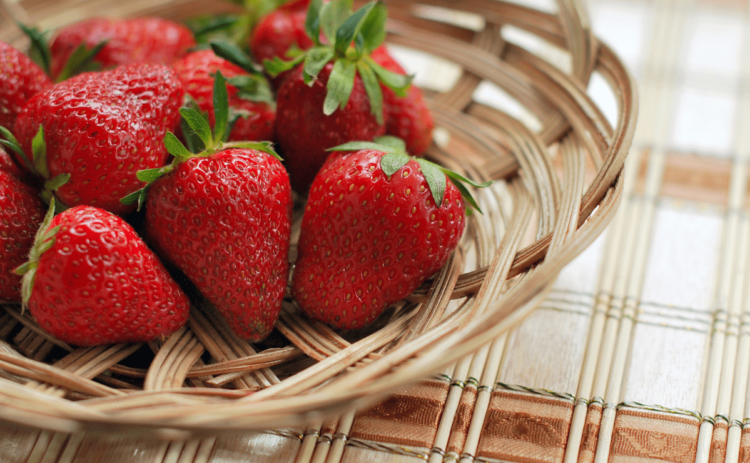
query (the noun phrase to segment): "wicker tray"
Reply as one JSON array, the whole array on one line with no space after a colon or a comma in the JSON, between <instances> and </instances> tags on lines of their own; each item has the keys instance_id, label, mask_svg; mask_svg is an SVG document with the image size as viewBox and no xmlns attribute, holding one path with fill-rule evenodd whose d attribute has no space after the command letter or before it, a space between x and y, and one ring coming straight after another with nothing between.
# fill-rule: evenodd
<instances>
[{"instance_id":1,"label":"wicker tray","mask_svg":"<svg viewBox=\"0 0 750 463\"><path fill-rule=\"evenodd\" d=\"M290 300L286 301L277 327L288 346L263 351L235 337L207 302L195 299L189 324L162 343L149 344L155 356L147 371L119 364L144 346L122 345L75 349L49 336L16 307L6 305L0 319L0 340L12 338L16 346L0 341L0 419L62 432L85 430L146 432L172 438L201 433L302 426L325 416L364 406L399 387L428 376L488 344L521 321L543 299L560 270L591 243L614 217L622 192L621 170L635 129L637 98L633 81L616 55L591 34L584 11L577 2L560 0L560 17L514 4L485 0L459 2L431 0L418 4L407 1L391 2L388 41L447 59L464 70L451 90L431 95L432 110L442 135L427 156L477 180L499 180L493 188L475 192L485 214L472 216L460 248L438 275L380 319L377 330L340 334L299 314ZM188 0L149 2L120 3L108 1L3 3L2 15L52 28L95 14L115 16L157 15L179 20L201 13L227 11L229 5ZM504 23L516 26L569 52L572 72L568 73L524 49L503 41L498 31ZM542 129L535 132L503 111L482 105L469 105L475 89L484 80L501 87L541 121ZM617 126L613 129L584 91L593 71L598 71L612 87L619 109ZM486 19L478 33L428 18L423 5L473 13ZM0 39L23 47L23 39L9 21L0 26ZM583 170L588 162L597 174L586 183ZM50 354L64 351L62 358Z\"/></svg>"}]
</instances>

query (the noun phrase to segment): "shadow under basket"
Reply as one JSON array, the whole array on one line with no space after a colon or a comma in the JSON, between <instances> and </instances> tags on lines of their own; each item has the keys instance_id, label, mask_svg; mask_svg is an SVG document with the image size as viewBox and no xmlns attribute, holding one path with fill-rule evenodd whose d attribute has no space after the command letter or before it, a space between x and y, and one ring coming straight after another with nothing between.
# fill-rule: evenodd
<instances>
[{"instance_id":1,"label":"shadow under basket","mask_svg":"<svg viewBox=\"0 0 750 463\"><path fill-rule=\"evenodd\" d=\"M616 54L592 34L585 11L576 0L558 0L558 15L499 1L396 0L389 2L388 44L433 59L456 71L457 78L447 90L426 90L438 130L427 157L478 181L495 180L493 187L472 191L485 214L470 215L462 242L442 270L404 301L394 305L368 330L339 333L302 315L290 297L286 299L273 336L261 345L252 345L234 336L213 307L195 298L189 323L164 341L141 345L117 345L75 349L46 334L19 306L7 305L0 308L0 420L63 432L88 431L143 433L178 439L190 435L290 427L298 429L332 415L368 406L394 390L437 374L511 330L542 301L562 268L594 241L613 218L622 195L624 161L634 133L638 100L634 81ZM154 15L180 21L199 14L227 12L235 7L229 3L192 0L115 2L110 0L27 1L1 3L0 38L23 49L28 45L11 18L53 29L92 15L122 17ZM617 105L615 128L585 91L594 71L608 83ZM546 59L506 39L505 27L556 51L555 59ZM501 90L517 111L474 101L480 84ZM296 204L295 225L298 231L303 204Z\"/></svg>"}]
</instances>

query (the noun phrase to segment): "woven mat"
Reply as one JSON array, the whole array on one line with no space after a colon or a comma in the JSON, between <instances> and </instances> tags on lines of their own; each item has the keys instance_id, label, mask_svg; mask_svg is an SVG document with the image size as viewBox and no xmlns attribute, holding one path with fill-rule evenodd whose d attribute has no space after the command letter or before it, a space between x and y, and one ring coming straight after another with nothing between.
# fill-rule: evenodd
<instances>
[{"instance_id":1,"label":"woven mat","mask_svg":"<svg viewBox=\"0 0 750 463\"><path fill-rule=\"evenodd\" d=\"M717 463L750 460L750 402L747 398L750 361L750 220L746 206L750 149L750 7L740 0L589 0L591 20L598 35L619 51L641 85L640 120L627 168L626 194L617 217L604 236L565 270L548 300L516 330L435 378L406 389L375 407L303 430L286 430L170 443L142 438L78 434L66 435L0 425L0 462L199 462L329 462L506 461L536 463L646 463L650 461ZM397 49L419 73L421 86L448 87L454 71L449 63L433 62ZM559 51L544 44L527 44L525 34L507 27L502 31L507 40L523 43L564 67L570 65ZM480 86L474 99L514 111L514 101L491 86ZM588 91L607 113L614 113L615 100L596 75ZM46 345L31 333L21 332L15 341L31 356L42 355ZM553 1L536 0L522 2L554 12ZM470 25L474 17L450 18Z\"/></svg>"}]
</instances>

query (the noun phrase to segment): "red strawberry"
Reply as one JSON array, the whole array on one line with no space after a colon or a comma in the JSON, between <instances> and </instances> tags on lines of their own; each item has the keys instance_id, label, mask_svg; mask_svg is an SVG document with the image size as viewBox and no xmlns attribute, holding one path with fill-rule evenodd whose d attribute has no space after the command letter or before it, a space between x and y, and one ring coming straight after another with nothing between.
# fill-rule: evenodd
<instances>
[{"instance_id":1,"label":"red strawberry","mask_svg":"<svg viewBox=\"0 0 750 463\"><path fill-rule=\"evenodd\" d=\"M286 287L292 204L288 177L281 163L269 155L256 150L229 149L207 157L194 157L178 165L172 173L154 182L147 198L146 234L162 255L179 267L207 298L218 308L236 334L244 339L259 341L269 334L277 318Z\"/></svg>"},{"instance_id":2,"label":"red strawberry","mask_svg":"<svg viewBox=\"0 0 750 463\"><path fill-rule=\"evenodd\" d=\"M287 1L277 8L278 10L287 11L306 11L310 4L312 0L290 0L292 1Z\"/></svg>"},{"instance_id":3,"label":"red strawberry","mask_svg":"<svg viewBox=\"0 0 750 463\"><path fill-rule=\"evenodd\" d=\"M17 117L29 99L38 93L50 87L52 83L48 76L28 57L5 42L0 42L0 125L12 131Z\"/></svg>"},{"instance_id":4,"label":"red strawberry","mask_svg":"<svg viewBox=\"0 0 750 463\"><path fill-rule=\"evenodd\" d=\"M277 57L284 59L293 58L286 53L292 48L307 50L315 44L306 34L305 27L306 10L310 0L303 0L286 4L264 17L256 26L250 39L250 49L255 60L262 63L266 60L272 60ZM289 73L285 72L273 79L274 85L278 88L287 77Z\"/></svg>"},{"instance_id":5,"label":"red strawberry","mask_svg":"<svg viewBox=\"0 0 750 463\"><path fill-rule=\"evenodd\" d=\"M184 86L185 90L197 103L201 111L208 114L210 123L214 124L213 92L214 74L219 71L232 82L232 78L239 77L248 81L251 85L268 87L262 76L253 76L238 66L216 55L210 50L204 50L189 54L176 62L173 66ZM233 86L228 86L229 105L232 110L242 114L235 123L229 136L228 140L272 140L274 130L275 112L269 89L263 102L264 96L255 91L255 95L244 93Z\"/></svg>"},{"instance_id":6,"label":"red strawberry","mask_svg":"<svg viewBox=\"0 0 750 463\"><path fill-rule=\"evenodd\" d=\"M459 242L465 226L464 202L461 191L466 189L447 180L459 177L424 160L411 158L404 154L403 147L385 146L372 143L350 143L340 149L362 149L350 154L333 152L313 182L303 218L292 291L303 312L309 316L338 328L346 329L359 328L374 321L387 306L404 298L442 267ZM444 195L431 186L438 184L444 188ZM472 198L466 197L468 203L475 205Z\"/></svg>"},{"instance_id":7,"label":"red strawberry","mask_svg":"<svg viewBox=\"0 0 750 463\"><path fill-rule=\"evenodd\" d=\"M29 261L21 270L26 272L23 288L24 302L43 329L61 340L79 346L150 341L171 334L186 323L189 312L189 300L158 259L125 221L103 210L87 206L77 206L56 216L48 215L37 236Z\"/></svg>"},{"instance_id":8,"label":"red strawberry","mask_svg":"<svg viewBox=\"0 0 750 463\"><path fill-rule=\"evenodd\" d=\"M0 300L9 301L21 301L21 278L14 273L15 269L26 261L34 240L34 236L42 221L45 211L44 206L36 191L24 184L5 170L0 170Z\"/></svg>"},{"instance_id":9,"label":"red strawberry","mask_svg":"<svg viewBox=\"0 0 750 463\"><path fill-rule=\"evenodd\" d=\"M31 99L17 120L16 133L27 159L35 157L32 141L43 126L46 145L46 161L33 161L38 173L46 179L63 179L69 173L70 180L56 191L57 198L70 207L81 204L94 205L120 215L133 209L118 202L121 197L140 188L144 184L135 177L138 170L163 166L169 156L162 142L167 131L175 128L179 121L178 109L184 93L182 85L174 71L163 65L137 64L99 73L86 73L60 83Z\"/></svg>"},{"instance_id":10,"label":"red strawberry","mask_svg":"<svg viewBox=\"0 0 750 463\"><path fill-rule=\"evenodd\" d=\"M351 140L371 140L385 131L381 83L403 95L411 82L409 77L390 72L375 62L369 54L382 43L385 36L385 21L388 13L382 3L371 2L353 14L346 14L348 7L346 2L335 0L321 7L320 0L311 4L305 23L308 35L316 46L286 63L277 57L264 63L269 74L276 76L302 63L282 84L277 97L277 113L276 138L287 161L293 187L303 195L327 157L326 149ZM322 32L328 44L319 39ZM352 45L356 36L357 46Z\"/></svg>"},{"instance_id":11,"label":"red strawberry","mask_svg":"<svg viewBox=\"0 0 750 463\"><path fill-rule=\"evenodd\" d=\"M171 132L164 140L176 160L165 168L139 172L139 177L154 182L142 191L122 200L141 203L146 194L146 235L159 252L183 271L207 299L215 305L238 336L253 341L260 341L270 333L278 316L285 291L288 274L288 254L291 229L292 198L288 175L268 143L222 143L228 117L228 100L223 75L217 72L214 86L216 121L213 132L206 121L195 111L187 108L181 109L185 120L201 139L207 150L198 154L190 153Z\"/></svg>"},{"instance_id":12,"label":"red strawberry","mask_svg":"<svg viewBox=\"0 0 750 463\"><path fill-rule=\"evenodd\" d=\"M405 140L407 151L412 155L417 156L422 155L432 143L432 131L434 127L434 121L425 101L421 90L413 85L409 88L406 97L400 97L383 84L382 88L386 113L387 128L386 133ZM392 57L384 45L372 52L372 59L384 68L397 74L406 75L405 70Z\"/></svg>"},{"instance_id":13,"label":"red strawberry","mask_svg":"<svg viewBox=\"0 0 750 463\"><path fill-rule=\"evenodd\" d=\"M329 154L326 149L352 140L370 140L385 133L385 126L378 124L376 116L371 113L370 104L361 79L357 74L354 80L353 89L345 108L327 117L322 111L327 95L327 83L334 64L329 62L321 71L311 87L304 83L302 67L298 67L282 86L277 96L277 113L276 136L281 151L284 155L294 189L300 193L306 193L316 174Z\"/></svg>"},{"instance_id":14,"label":"red strawberry","mask_svg":"<svg viewBox=\"0 0 750 463\"><path fill-rule=\"evenodd\" d=\"M53 75L57 76L62 70L67 60L79 45L83 44L90 48L105 40L109 41L94 59L106 69L120 65L139 63L169 64L186 53L195 43L192 33L189 29L179 24L164 19L151 17L142 17L133 19L123 20L104 18L93 18L64 27L57 34L50 46L53 60L52 67Z\"/></svg>"},{"instance_id":15,"label":"red strawberry","mask_svg":"<svg viewBox=\"0 0 750 463\"><path fill-rule=\"evenodd\" d=\"M0 146L0 171L4 171L13 175L19 179L24 178L26 174L15 162L11 156Z\"/></svg>"}]
</instances>

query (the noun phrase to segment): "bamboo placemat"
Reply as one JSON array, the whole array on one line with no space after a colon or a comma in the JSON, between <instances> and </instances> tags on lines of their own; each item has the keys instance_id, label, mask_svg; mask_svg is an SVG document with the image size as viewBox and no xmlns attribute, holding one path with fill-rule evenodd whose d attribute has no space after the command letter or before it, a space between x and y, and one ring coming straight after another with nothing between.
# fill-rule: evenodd
<instances>
[{"instance_id":1,"label":"bamboo placemat","mask_svg":"<svg viewBox=\"0 0 750 463\"><path fill-rule=\"evenodd\" d=\"M750 407L748 379L750 364L750 218L747 209L750 137L750 6L738 0L589 0L590 18L597 35L614 47L637 77L641 91L640 121L626 169L625 195L614 223L599 240L564 271L546 302L518 328L433 378L406 389L373 408L302 430L282 430L171 443L140 437L68 435L0 425L0 462L115 462L138 461L173 462L375 462L506 461L536 463L644 463L651 461L712 463L750 461ZM459 73L450 65L398 50L418 76L418 83L431 87L449 86ZM482 104L500 105L511 113L520 111L511 98L483 83L475 93L473 111L482 111ZM544 43L531 44L521 31L503 28L504 39L521 43L563 66L571 66L564 53ZM31 357L44 357L53 345L28 330L22 330L14 341ZM616 104L596 75L588 91L605 111ZM521 1L554 12L554 1ZM446 18L479 29L476 17ZM533 128L533 116L517 113ZM426 16L442 13L425 7Z\"/></svg>"}]
</instances>

